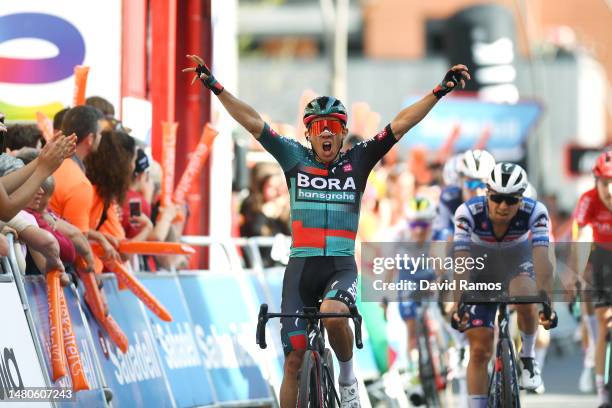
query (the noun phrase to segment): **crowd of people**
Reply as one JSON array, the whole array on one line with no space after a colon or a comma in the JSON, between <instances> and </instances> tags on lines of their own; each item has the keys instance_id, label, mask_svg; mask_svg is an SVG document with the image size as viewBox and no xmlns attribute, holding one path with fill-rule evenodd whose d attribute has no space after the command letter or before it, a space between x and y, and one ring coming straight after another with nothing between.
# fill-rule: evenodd
<instances>
[{"instance_id":1,"label":"crowd of people","mask_svg":"<svg viewBox=\"0 0 612 408\"><path fill-rule=\"evenodd\" d=\"M126 263L135 271L151 271L186 267L189 261L183 256L130 256L119 253L120 242L125 240L140 241L179 241L187 213L185 206L173 203L162 205L159 198L161 187L161 166L148 157L144 147L114 115L114 107L102 97L88 97L84 105L64 109L56 113L53 119L54 135L47 140L38 125L17 123L5 124L5 116L0 113L0 143L2 150L0 157L0 197L3 201L1 215L0 255L7 256L9 252L6 234L14 234L18 264L26 274L45 274L53 269L62 271L62 283L67 284L76 279L75 262L79 256L89 272L105 271L104 262L113 259ZM103 253L96 257L90 245L95 242L101 247Z\"/></svg>"}]
</instances>

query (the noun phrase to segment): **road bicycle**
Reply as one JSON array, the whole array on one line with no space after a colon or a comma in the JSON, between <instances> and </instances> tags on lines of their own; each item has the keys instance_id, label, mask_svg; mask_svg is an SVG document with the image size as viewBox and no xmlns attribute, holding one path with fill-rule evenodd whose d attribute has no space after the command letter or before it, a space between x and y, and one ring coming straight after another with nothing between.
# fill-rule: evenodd
<instances>
[{"instance_id":1,"label":"road bicycle","mask_svg":"<svg viewBox=\"0 0 612 408\"><path fill-rule=\"evenodd\" d=\"M303 361L298 376L298 389L297 408L304 408L310 407L333 408L341 403L334 384L333 362L331 351L325 347L325 329L321 319L342 317L352 319L355 329L355 341L357 348L361 349L363 346L361 334L361 328L362 318L354 304L349 307L349 313L321 313L318 306L314 307L304 307L302 313L289 314L277 313L268 313L268 304L262 304L259 311L256 338L257 343L263 350L267 347L265 336L265 329L267 321L271 318L289 317L307 320L307 335L308 339Z\"/></svg>"},{"instance_id":2,"label":"road bicycle","mask_svg":"<svg viewBox=\"0 0 612 408\"><path fill-rule=\"evenodd\" d=\"M488 406L494 408L520 408L520 400L516 352L509 331L510 322L508 308L508 304L542 304L545 318L550 319L552 310L546 294L542 292L536 296L500 296L485 298L483 296L463 295L459 305L458 313L460 321L468 313L471 305L496 303L498 309L497 322L499 331L492 375L489 380ZM453 320L453 327L460 329L457 322Z\"/></svg>"},{"instance_id":3,"label":"road bicycle","mask_svg":"<svg viewBox=\"0 0 612 408\"><path fill-rule=\"evenodd\" d=\"M416 312L415 317L418 359L419 377L421 385L423 391L423 395L415 394L410 394L410 399L413 405L419 406L424 404L428 407L441 407L440 392L444 390L447 386L448 364L446 351L440 342L441 326L438 331L434 329L435 321L435 317L433 312L428 305L433 302L428 301L416 302Z\"/></svg>"}]
</instances>

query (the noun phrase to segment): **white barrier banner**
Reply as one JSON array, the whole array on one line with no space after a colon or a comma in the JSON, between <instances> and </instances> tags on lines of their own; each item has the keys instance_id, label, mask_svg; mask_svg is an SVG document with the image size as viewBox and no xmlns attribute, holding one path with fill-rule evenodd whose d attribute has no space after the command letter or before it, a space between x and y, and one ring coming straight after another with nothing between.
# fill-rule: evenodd
<instances>
[{"instance_id":1,"label":"white barrier banner","mask_svg":"<svg viewBox=\"0 0 612 408\"><path fill-rule=\"evenodd\" d=\"M38 406L36 407L52 406L47 402L38 403L28 402L6 402L10 392L32 387L45 387L44 376L37 355L18 292L17 288L14 282L7 283L0 283L0 321L3 328L0 332L0 405L6 405L12 408Z\"/></svg>"}]
</instances>

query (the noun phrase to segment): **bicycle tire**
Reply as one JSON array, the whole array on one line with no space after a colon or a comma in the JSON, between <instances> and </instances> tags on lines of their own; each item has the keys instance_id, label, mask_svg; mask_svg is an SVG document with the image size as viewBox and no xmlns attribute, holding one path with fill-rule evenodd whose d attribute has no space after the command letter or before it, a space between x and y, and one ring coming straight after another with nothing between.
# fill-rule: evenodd
<instances>
[{"instance_id":1,"label":"bicycle tire","mask_svg":"<svg viewBox=\"0 0 612 408\"><path fill-rule=\"evenodd\" d=\"M440 401L438 392L438 388L436 384L436 374L431 351L431 346L428 329L425 322L421 320L417 320L417 326L416 330L417 334L417 344L419 356L419 375L424 395L425 401L427 407L440 407Z\"/></svg>"},{"instance_id":2,"label":"bicycle tire","mask_svg":"<svg viewBox=\"0 0 612 408\"><path fill-rule=\"evenodd\" d=\"M300 368L297 404L297 408L317 408L322 407L321 378L320 361L320 357L316 351L307 350L304 355L304 359Z\"/></svg>"},{"instance_id":3,"label":"bicycle tire","mask_svg":"<svg viewBox=\"0 0 612 408\"><path fill-rule=\"evenodd\" d=\"M330 350L326 348L324 352L322 361L323 365L322 367L323 379L323 400L325 408L335 408L336 406L335 392L333 359L332 354Z\"/></svg>"},{"instance_id":4,"label":"bicycle tire","mask_svg":"<svg viewBox=\"0 0 612 408\"><path fill-rule=\"evenodd\" d=\"M520 408L520 402L518 393L515 393L518 382L518 378L516 368L516 363L513 359L513 354L508 339L503 339L501 345L501 361L502 365L501 376L501 401L504 408Z\"/></svg>"},{"instance_id":5,"label":"bicycle tire","mask_svg":"<svg viewBox=\"0 0 612 408\"><path fill-rule=\"evenodd\" d=\"M604 377L606 381L606 388L610 396L612 391L612 342L612 331L609 331L608 333L606 345L606 362L604 374Z\"/></svg>"}]
</instances>

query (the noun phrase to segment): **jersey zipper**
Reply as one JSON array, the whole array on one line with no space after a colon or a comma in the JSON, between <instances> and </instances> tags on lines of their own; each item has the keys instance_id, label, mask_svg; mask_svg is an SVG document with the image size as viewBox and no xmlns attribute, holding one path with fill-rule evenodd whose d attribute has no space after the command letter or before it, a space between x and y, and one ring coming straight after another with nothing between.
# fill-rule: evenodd
<instances>
[{"instance_id":1,"label":"jersey zipper","mask_svg":"<svg viewBox=\"0 0 612 408\"><path fill-rule=\"evenodd\" d=\"M327 237L326 233L328 225L328 202L329 201L325 200L325 212L324 233L324 249L323 247L324 252L324 256L327 256L327 242L326 237ZM327 163L324 163L325 169L327 170L327 174L326 176L328 183L329 181L329 167Z\"/></svg>"}]
</instances>

